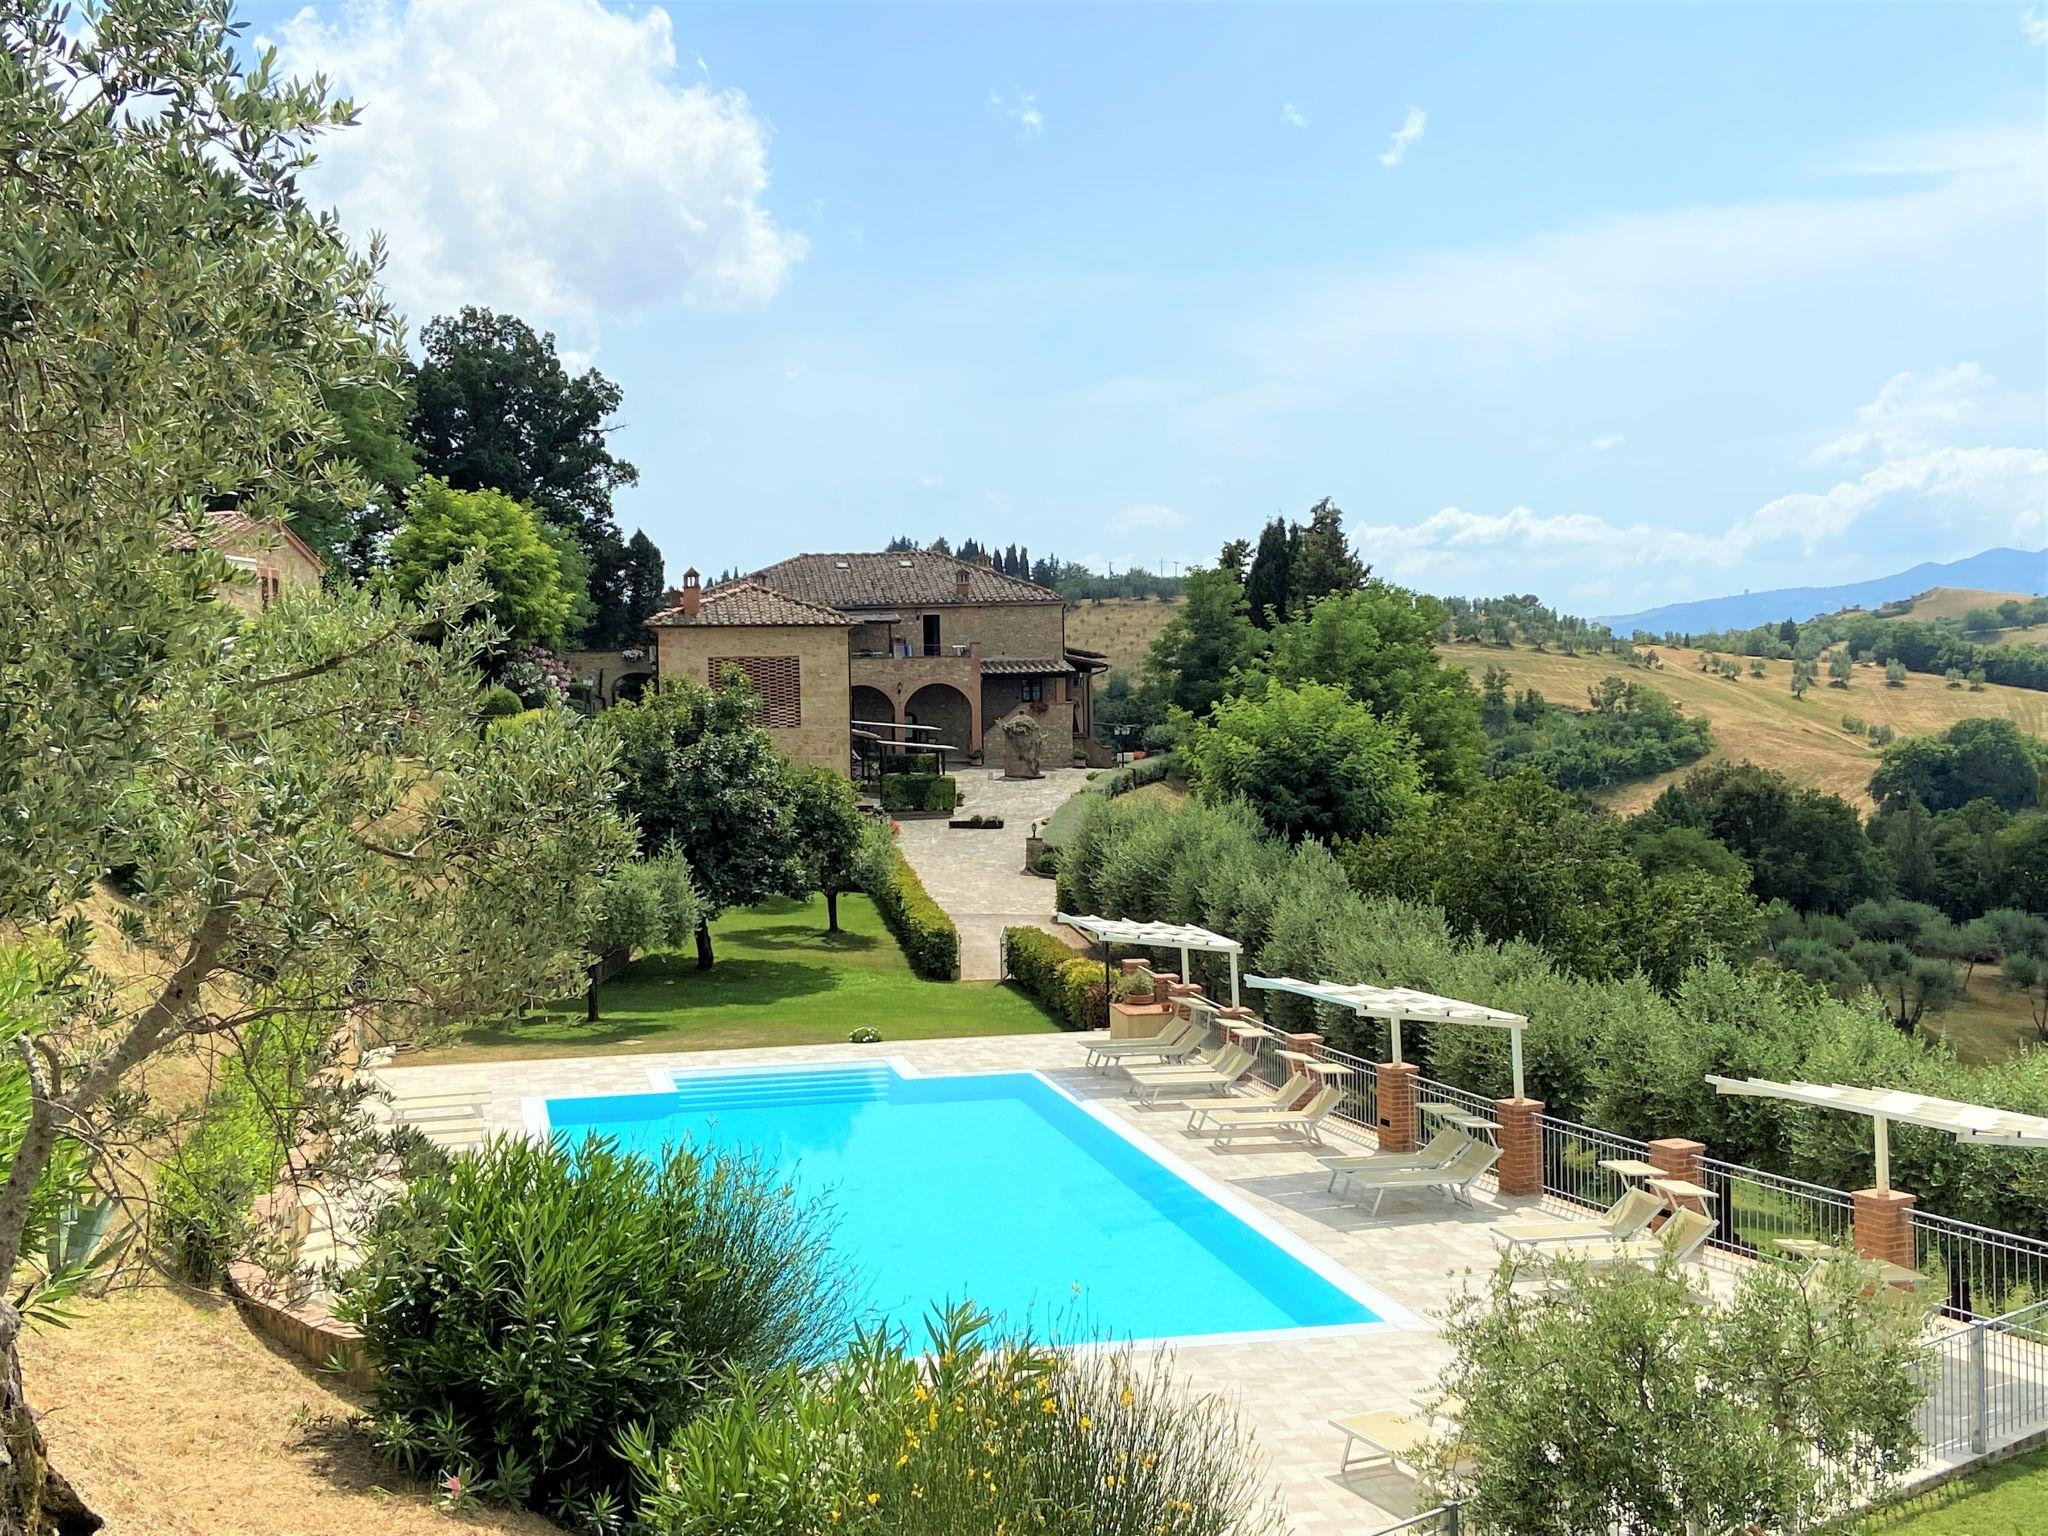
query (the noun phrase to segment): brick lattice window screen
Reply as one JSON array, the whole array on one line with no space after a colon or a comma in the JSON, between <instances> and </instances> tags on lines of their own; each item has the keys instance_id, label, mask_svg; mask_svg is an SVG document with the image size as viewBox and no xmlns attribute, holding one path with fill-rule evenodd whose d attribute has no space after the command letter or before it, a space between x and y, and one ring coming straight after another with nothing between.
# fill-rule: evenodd
<instances>
[{"instance_id":1,"label":"brick lattice window screen","mask_svg":"<svg viewBox=\"0 0 2048 1536\"><path fill-rule=\"evenodd\" d=\"M757 717L762 725L773 728L793 728L801 725L800 684L800 667L798 658L792 656L760 657L711 657L708 662L708 679L714 685L729 669L737 668L748 676L762 704Z\"/></svg>"}]
</instances>

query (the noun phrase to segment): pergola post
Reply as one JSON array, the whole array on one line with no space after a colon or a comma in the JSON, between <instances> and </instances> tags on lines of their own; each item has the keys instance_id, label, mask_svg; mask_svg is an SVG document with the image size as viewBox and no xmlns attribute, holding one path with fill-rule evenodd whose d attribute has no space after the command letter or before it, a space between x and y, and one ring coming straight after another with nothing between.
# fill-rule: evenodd
<instances>
[{"instance_id":1,"label":"pergola post","mask_svg":"<svg viewBox=\"0 0 2048 1536\"><path fill-rule=\"evenodd\" d=\"M1239 976L1238 952L1234 950L1228 953L1231 1005L1234 1009L1241 1006Z\"/></svg>"},{"instance_id":2,"label":"pergola post","mask_svg":"<svg viewBox=\"0 0 2048 1536\"><path fill-rule=\"evenodd\" d=\"M1380 1150L1388 1152L1415 1151L1419 1144L1417 1134L1420 1069L1413 1064L1396 1060L1377 1066L1377 1137Z\"/></svg>"}]
</instances>

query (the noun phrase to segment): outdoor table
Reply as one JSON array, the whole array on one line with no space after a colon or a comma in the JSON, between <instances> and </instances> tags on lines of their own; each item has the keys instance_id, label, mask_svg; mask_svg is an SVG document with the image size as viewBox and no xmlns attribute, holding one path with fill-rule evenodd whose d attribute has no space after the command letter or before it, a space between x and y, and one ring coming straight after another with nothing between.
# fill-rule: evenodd
<instances>
[{"instance_id":1,"label":"outdoor table","mask_svg":"<svg viewBox=\"0 0 2048 1536\"><path fill-rule=\"evenodd\" d=\"M1658 1178L1663 1171L1655 1165L1643 1160L1631 1158L1610 1158L1600 1160L1599 1166L1628 1181Z\"/></svg>"},{"instance_id":2,"label":"outdoor table","mask_svg":"<svg viewBox=\"0 0 2048 1536\"><path fill-rule=\"evenodd\" d=\"M1715 1191L1690 1181L1674 1177L1657 1177L1647 1180L1647 1187L1664 1198L1674 1211L1681 1209L1683 1201L1696 1201L1702 1214L1711 1215L1711 1204L1717 1197Z\"/></svg>"}]
</instances>

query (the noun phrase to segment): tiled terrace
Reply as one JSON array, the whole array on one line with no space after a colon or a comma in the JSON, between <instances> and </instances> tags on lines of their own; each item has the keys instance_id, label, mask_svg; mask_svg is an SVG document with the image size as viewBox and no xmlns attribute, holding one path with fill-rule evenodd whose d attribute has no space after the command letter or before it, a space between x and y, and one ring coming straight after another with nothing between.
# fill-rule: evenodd
<instances>
[{"instance_id":1,"label":"tiled terrace","mask_svg":"<svg viewBox=\"0 0 2048 1536\"><path fill-rule=\"evenodd\" d=\"M1059 1035L908 1042L877 1047L804 1047L694 1054L657 1054L385 1069L384 1078L399 1099L474 1100L485 1130L516 1134L525 1129L522 1099L647 1091L649 1069L694 1066L900 1057L926 1073L1041 1070L1077 1096L1101 1102L1177 1156L1226 1183L1260 1211L1420 1318L1434 1317L1467 1271L1490 1269L1495 1253L1485 1229L1504 1209L1533 1205L1480 1193L1477 1208L1467 1211L1430 1192L1388 1199L1379 1218L1326 1194L1315 1158L1298 1141L1259 1144L1247 1138L1225 1154L1183 1131L1184 1116L1129 1104L1120 1073L1097 1074L1081 1067L1081 1036ZM1237 1402L1252 1427L1302 1536L1355 1536L1412 1513L1412 1485L1403 1474L1382 1470L1335 1477L1340 1438L1326 1426L1332 1416L1374 1408L1410 1409L1431 1386L1446 1356L1427 1327L1360 1334L1174 1345L1177 1369L1193 1387L1223 1392ZM476 1121L462 1116L421 1124L430 1135L445 1124L454 1136L467 1140Z\"/></svg>"}]
</instances>

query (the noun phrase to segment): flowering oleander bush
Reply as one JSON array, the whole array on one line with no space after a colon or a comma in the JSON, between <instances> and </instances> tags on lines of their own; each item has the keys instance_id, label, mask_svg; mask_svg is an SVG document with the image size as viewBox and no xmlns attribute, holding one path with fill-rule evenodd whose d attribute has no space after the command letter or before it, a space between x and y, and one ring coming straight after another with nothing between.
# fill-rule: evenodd
<instances>
[{"instance_id":1,"label":"flowering oleander bush","mask_svg":"<svg viewBox=\"0 0 2048 1536\"><path fill-rule=\"evenodd\" d=\"M828 1373L788 1372L738 1383L717 1405L666 1437L629 1435L626 1451L635 1468L640 1526L651 1536L1021 1536L1038 1532L1103 1536L1268 1536L1280 1523L1234 1415L1217 1399L1188 1396L1171 1381L1163 1364L1139 1365L1121 1351L1062 1352L994 1334L988 1320L960 1306L932 1322L924 1348L914 1352L903 1334L881 1331L860 1336L848 1357Z\"/></svg>"},{"instance_id":2,"label":"flowering oleander bush","mask_svg":"<svg viewBox=\"0 0 2048 1536\"><path fill-rule=\"evenodd\" d=\"M828 1282L821 1213L751 1161L702 1159L683 1149L654 1162L594 1141L575 1150L508 1139L412 1182L380 1217L344 1290L343 1314L358 1325L379 1372L373 1429L385 1451L408 1472L478 1496L533 1507L580 1531L623 1529L632 1479L619 1442L629 1429L663 1442L733 1379L816 1363L844 1336L841 1289Z\"/></svg>"},{"instance_id":3,"label":"flowering oleander bush","mask_svg":"<svg viewBox=\"0 0 2048 1536\"><path fill-rule=\"evenodd\" d=\"M572 681L568 667L547 648L539 646L521 647L515 657L504 666L499 677L500 684L518 695L529 708L559 703L568 696Z\"/></svg>"}]
</instances>

